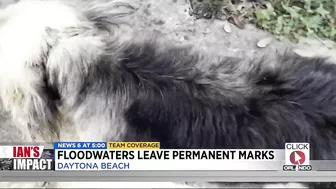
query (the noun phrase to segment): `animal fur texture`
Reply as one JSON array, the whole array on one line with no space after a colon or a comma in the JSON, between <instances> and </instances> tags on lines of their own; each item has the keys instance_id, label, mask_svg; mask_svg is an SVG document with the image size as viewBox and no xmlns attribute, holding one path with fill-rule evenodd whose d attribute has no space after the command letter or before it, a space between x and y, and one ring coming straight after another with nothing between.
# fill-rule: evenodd
<instances>
[{"instance_id":1,"label":"animal fur texture","mask_svg":"<svg viewBox=\"0 0 336 189\"><path fill-rule=\"evenodd\" d=\"M134 12L131 6L111 1L84 1L26 0L10 6L0 13L0 97L5 107L10 113L17 127L27 134L25 140L33 142L70 141L159 141L164 148L185 149L191 148L238 149L242 148L253 149L263 148L274 149L283 149L286 142L309 142L311 146L311 159L336 159L336 138L335 134L336 118L336 66L323 57L307 58L287 54L247 61L243 59L223 57L193 50L189 47L174 44L149 33L138 34L126 29L128 14L114 12L118 7L123 6Z\"/></svg>"}]
</instances>

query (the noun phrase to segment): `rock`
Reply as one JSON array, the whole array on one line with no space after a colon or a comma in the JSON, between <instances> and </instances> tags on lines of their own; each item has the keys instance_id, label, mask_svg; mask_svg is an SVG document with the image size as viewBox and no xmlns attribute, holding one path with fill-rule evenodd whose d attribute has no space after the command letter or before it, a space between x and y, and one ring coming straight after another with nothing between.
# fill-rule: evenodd
<instances>
[{"instance_id":1,"label":"rock","mask_svg":"<svg viewBox=\"0 0 336 189\"><path fill-rule=\"evenodd\" d=\"M273 38L271 37L268 37L264 38L260 40L259 41L257 44L258 47L261 48L265 48L266 47L272 42Z\"/></svg>"},{"instance_id":2,"label":"rock","mask_svg":"<svg viewBox=\"0 0 336 189\"><path fill-rule=\"evenodd\" d=\"M224 31L228 33L231 33L232 31L230 24L228 21L225 21L224 24Z\"/></svg>"}]
</instances>

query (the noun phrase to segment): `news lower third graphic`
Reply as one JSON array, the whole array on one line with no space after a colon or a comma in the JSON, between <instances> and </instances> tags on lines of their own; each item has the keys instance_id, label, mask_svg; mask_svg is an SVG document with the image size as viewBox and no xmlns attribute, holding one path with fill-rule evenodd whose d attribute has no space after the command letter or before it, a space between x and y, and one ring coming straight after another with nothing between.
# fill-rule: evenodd
<instances>
[{"instance_id":1,"label":"news lower third graphic","mask_svg":"<svg viewBox=\"0 0 336 189\"><path fill-rule=\"evenodd\" d=\"M138 170L148 171L163 170L171 171L214 170L239 170L243 171L252 170L279 170L279 164L276 162L281 162L285 159L285 164L281 165L283 171L311 171L312 167L309 162L310 158L310 148L309 143L285 143L285 149L181 149L160 149L160 142L56 142L53 146L15 145L0 145L0 170L27 171L99 171Z\"/></svg>"},{"instance_id":2,"label":"news lower third graphic","mask_svg":"<svg viewBox=\"0 0 336 189\"><path fill-rule=\"evenodd\" d=\"M12 146L12 150L13 154L10 158L0 158L0 170L21 171L53 171L55 170L54 159L53 160L54 154L54 150L52 149L41 149L40 146Z\"/></svg>"},{"instance_id":3,"label":"news lower third graphic","mask_svg":"<svg viewBox=\"0 0 336 189\"><path fill-rule=\"evenodd\" d=\"M310 171L312 170L312 166L311 166L309 161L310 159L310 148L309 143L286 143L285 146L285 164L283 167L283 171Z\"/></svg>"}]
</instances>

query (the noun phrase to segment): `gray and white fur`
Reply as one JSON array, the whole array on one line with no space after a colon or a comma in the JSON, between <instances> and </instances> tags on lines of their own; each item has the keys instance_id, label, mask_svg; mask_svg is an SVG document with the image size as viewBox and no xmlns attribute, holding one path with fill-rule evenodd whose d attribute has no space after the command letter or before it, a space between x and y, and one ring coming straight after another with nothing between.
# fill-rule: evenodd
<instances>
[{"instance_id":1,"label":"gray and white fur","mask_svg":"<svg viewBox=\"0 0 336 189\"><path fill-rule=\"evenodd\" d=\"M283 149L286 142L309 142L311 146L311 159L336 159L336 66L328 62L326 58L307 58L286 54L276 55L273 59L263 58L246 62L240 59L223 57L193 50L189 47L179 46L150 34L136 34L131 31L123 30L123 25L127 25L129 14L114 12L118 7L123 6L133 11L131 6L110 1L78 1L68 2L62 1L26 0L10 6L0 13L0 98L22 132L27 133L26 140L36 142L69 141L159 141L164 148L184 149L193 148L238 149L242 148L255 149L261 148L276 149Z\"/></svg>"}]
</instances>

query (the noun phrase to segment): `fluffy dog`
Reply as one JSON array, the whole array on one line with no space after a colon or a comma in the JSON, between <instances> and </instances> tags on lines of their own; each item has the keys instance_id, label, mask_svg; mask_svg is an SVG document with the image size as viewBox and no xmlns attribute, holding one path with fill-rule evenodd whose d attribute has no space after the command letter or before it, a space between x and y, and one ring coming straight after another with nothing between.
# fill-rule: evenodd
<instances>
[{"instance_id":1,"label":"fluffy dog","mask_svg":"<svg viewBox=\"0 0 336 189\"><path fill-rule=\"evenodd\" d=\"M28 134L26 139L34 142L43 141L75 140L84 141L159 141L164 148L233 149L245 148L252 149L262 148L275 149L283 149L285 142L309 142L312 150L311 159L334 159L336 155L336 138L335 134L336 118L336 66L328 62L326 58L306 58L284 54L271 59L265 58L248 62L239 59L216 56L194 51L190 48L173 45L162 39L155 38L141 39L131 32L127 32L116 27L122 25L121 15L113 11L117 4L110 1L68 2L35 0L21 2L10 6L0 13L0 97L18 127ZM73 127L73 131L68 138L62 135Z\"/></svg>"}]
</instances>

